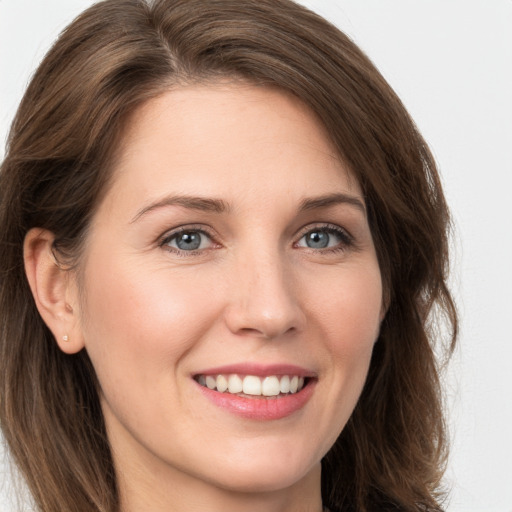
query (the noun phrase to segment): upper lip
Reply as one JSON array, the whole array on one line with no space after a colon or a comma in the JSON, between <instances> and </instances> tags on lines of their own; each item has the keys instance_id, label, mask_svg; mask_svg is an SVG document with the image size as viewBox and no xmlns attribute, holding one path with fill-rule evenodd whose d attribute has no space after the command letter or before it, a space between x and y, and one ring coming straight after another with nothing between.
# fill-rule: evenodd
<instances>
[{"instance_id":1,"label":"upper lip","mask_svg":"<svg viewBox=\"0 0 512 512\"><path fill-rule=\"evenodd\" d=\"M289 375L303 377L317 377L315 372L299 366L290 364L266 364L250 363L243 363L231 364L202 370L194 373L194 375L215 375L224 374L252 375L261 377L272 376L280 376Z\"/></svg>"}]
</instances>

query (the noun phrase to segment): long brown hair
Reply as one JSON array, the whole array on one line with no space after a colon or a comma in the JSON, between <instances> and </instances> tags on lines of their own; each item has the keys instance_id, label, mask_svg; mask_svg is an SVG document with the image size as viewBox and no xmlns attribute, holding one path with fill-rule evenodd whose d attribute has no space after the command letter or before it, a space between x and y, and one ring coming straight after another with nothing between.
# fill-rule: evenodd
<instances>
[{"instance_id":1,"label":"long brown hair","mask_svg":"<svg viewBox=\"0 0 512 512\"><path fill-rule=\"evenodd\" d=\"M42 227L55 233L55 253L76 266L92 215L109 185L111 162L129 115L146 101L179 84L232 78L279 87L296 95L313 110L325 126L337 150L357 178L364 193L384 284L388 311L376 343L365 388L352 417L322 463L322 491L324 503L333 511L440 510L442 477L447 450L439 379L441 363L434 354L451 351L457 332L456 311L446 285L448 254L449 215L432 155L397 96L368 59L342 32L314 13L288 0L106 0L88 9L65 30L33 76L13 123L0 176L0 420L6 441L41 511L112 512L119 510L116 477L98 397L94 371L86 352L70 356L61 352L37 311L24 273L22 251L24 236L31 227ZM445 318L449 329L447 344L443 344L435 321Z\"/></svg>"}]
</instances>

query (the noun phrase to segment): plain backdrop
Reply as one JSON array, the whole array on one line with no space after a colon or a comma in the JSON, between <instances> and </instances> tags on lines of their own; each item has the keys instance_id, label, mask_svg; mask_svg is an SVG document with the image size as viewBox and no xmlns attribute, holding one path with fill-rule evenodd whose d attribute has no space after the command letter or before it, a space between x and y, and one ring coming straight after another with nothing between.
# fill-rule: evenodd
<instances>
[{"instance_id":1,"label":"plain backdrop","mask_svg":"<svg viewBox=\"0 0 512 512\"><path fill-rule=\"evenodd\" d=\"M461 312L462 328L459 345L446 379L453 450L446 483L452 490L447 512L512 512L512 336L510 327L512 312L512 0L301 0L308 6L330 20L351 36L371 58L403 100L432 149L440 168L447 198L452 208L456 230L453 242L453 267L452 286ZM0 127L1 159L8 128L30 76L53 40L70 20L93 2L89 0L0 0ZM0 449L0 511L16 512L20 510L12 500L13 488L6 457Z\"/></svg>"}]
</instances>

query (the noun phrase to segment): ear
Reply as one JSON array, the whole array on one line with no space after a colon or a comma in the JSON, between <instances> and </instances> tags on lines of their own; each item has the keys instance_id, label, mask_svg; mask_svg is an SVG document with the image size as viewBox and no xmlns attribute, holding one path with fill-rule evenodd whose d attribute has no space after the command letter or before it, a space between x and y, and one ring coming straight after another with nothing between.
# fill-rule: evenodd
<instances>
[{"instance_id":1,"label":"ear","mask_svg":"<svg viewBox=\"0 0 512 512\"><path fill-rule=\"evenodd\" d=\"M24 261L26 275L38 310L43 320L53 334L61 350L69 354L76 353L84 347L84 342L78 315L78 292L75 273L61 265L56 259L53 249L54 235L50 231L37 228L33 228L27 233L24 243Z\"/></svg>"},{"instance_id":2,"label":"ear","mask_svg":"<svg viewBox=\"0 0 512 512\"><path fill-rule=\"evenodd\" d=\"M388 311L390 306L391 300L391 294L388 286L385 286L383 290L382 297L382 302L380 314L380 323L382 323L387 314Z\"/></svg>"},{"instance_id":3,"label":"ear","mask_svg":"<svg viewBox=\"0 0 512 512\"><path fill-rule=\"evenodd\" d=\"M379 316L379 321L381 324L384 320L387 314L389 308L388 304L383 301L381 308L381 310Z\"/></svg>"}]
</instances>

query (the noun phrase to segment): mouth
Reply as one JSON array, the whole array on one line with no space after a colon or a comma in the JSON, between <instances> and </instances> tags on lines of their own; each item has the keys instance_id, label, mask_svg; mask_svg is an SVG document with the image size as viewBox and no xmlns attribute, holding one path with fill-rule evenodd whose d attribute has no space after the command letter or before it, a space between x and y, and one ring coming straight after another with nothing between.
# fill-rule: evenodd
<instances>
[{"instance_id":1,"label":"mouth","mask_svg":"<svg viewBox=\"0 0 512 512\"><path fill-rule=\"evenodd\" d=\"M209 375L201 374L194 376L194 380L200 385L211 390L223 393L249 398L277 398L295 394L301 391L309 382L310 378L297 375L269 375L264 377L256 375L241 375L234 373L226 374Z\"/></svg>"},{"instance_id":2,"label":"mouth","mask_svg":"<svg viewBox=\"0 0 512 512\"><path fill-rule=\"evenodd\" d=\"M314 394L318 378L316 374L298 367L290 365L281 365L261 366L250 364L227 366L221 368L211 369L193 375L197 388L205 398L219 409L246 419L263 421L276 420L288 417L295 417L305 406Z\"/></svg>"}]
</instances>

